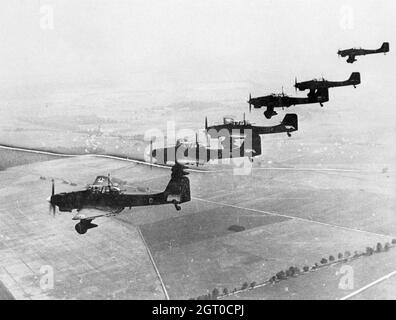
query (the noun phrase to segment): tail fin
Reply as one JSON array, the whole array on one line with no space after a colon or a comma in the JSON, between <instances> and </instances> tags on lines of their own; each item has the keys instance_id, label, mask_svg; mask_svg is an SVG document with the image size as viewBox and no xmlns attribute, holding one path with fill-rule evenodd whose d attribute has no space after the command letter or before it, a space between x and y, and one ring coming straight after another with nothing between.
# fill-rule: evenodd
<instances>
[{"instance_id":1,"label":"tail fin","mask_svg":"<svg viewBox=\"0 0 396 320\"><path fill-rule=\"evenodd\" d=\"M177 162L172 168L171 180L169 182L164 192L167 200L170 203L178 204L190 201L191 200L189 179L185 176L189 173L184 171L185 167Z\"/></svg>"},{"instance_id":2,"label":"tail fin","mask_svg":"<svg viewBox=\"0 0 396 320\"><path fill-rule=\"evenodd\" d=\"M348 81L353 83L354 84L360 84L361 80L360 73L358 72L353 72L348 80Z\"/></svg>"},{"instance_id":3,"label":"tail fin","mask_svg":"<svg viewBox=\"0 0 396 320\"><path fill-rule=\"evenodd\" d=\"M389 52L389 42L384 42L381 47L380 50L380 51L386 53L384 52Z\"/></svg>"},{"instance_id":4,"label":"tail fin","mask_svg":"<svg viewBox=\"0 0 396 320\"><path fill-rule=\"evenodd\" d=\"M252 134L245 137L240 145L236 143L235 139L232 139L231 144L231 150L230 150L232 159L233 158L244 157L249 157L249 158L262 155L261 154L261 140L260 135L253 132L252 133Z\"/></svg>"},{"instance_id":5,"label":"tail fin","mask_svg":"<svg viewBox=\"0 0 396 320\"><path fill-rule=\"evenodd\" d=\"M286 114L284 118L281 123L283 125L288 126L292 126L295 130L296 132L298 129L298 119L297 114Z\"/></svg>"}]
</instances>

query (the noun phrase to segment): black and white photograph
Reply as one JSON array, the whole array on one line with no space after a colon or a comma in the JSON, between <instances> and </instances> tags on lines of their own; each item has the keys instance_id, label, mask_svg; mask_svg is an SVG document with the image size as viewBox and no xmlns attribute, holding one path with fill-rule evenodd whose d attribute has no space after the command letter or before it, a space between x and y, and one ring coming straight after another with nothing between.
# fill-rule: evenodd
<instances>
[{"instance_id":1,"label":"black and white photograph","mask_svg":"<svg viewBox=\"0 0 396 320\"><path fill-rule=\"evenodd\" d=\"M396 300L396 55L392 52L396 41L396 2L385 0L49 0L1 0L0 11L0 300L154 300L148 314L181 317L189 315L232 315L244 318L248 312L245 300ZM194 302L199 308L172 306L172 300Z\"/></svg>"}]
</instances>

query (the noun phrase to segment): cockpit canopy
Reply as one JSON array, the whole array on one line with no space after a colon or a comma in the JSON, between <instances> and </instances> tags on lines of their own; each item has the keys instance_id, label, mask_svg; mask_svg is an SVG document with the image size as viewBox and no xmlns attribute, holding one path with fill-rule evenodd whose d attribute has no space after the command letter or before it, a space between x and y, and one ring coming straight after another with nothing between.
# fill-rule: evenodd
<instances>
[{"instance_id":1,"label":"cockpit canopy","mask_svg":"<svg viewBox=\"0 0 396 320\"><path fill-rule=\"evenodd\" d=\"M234 124L235 122L233 118L229 117L224 117L223 119L223 123L226 124Z\"/></svg>"},{"instance_id":2,"label":"cockpit canopy","mask_svg":"<svg viewBox=\"0 0 396 320\"><path fill-rule=\"evenodd\" d=\"M248 125L251 123L246 120L242 120L238 121L233 119L233 118L228 117L224 117L223 120L223 122L226 126L226 124L239 125L241 126Z\"/></svg>"},{"instance_id":3,"label":"cockpit canopy","mask_svg":"<svg viewBox=\"0 0 396 320\"><path fill-rule=\"evenodd\" d=\"M96 186L112 185L111 181L110 181L109 177L105 176L97 176L93 184L91 185L95 186L98 185Z\"/></svg>"},{"instance_id":4,"label":"cockpit canopy","mask_svg":"<svg viewBox=\"0 0 396 320\"><path fill-rule=\"evenodd\" d=\"M102 176L97 176L93 184L89 185L88 188L89 189L93 191L104 193L116 192L120 192L120 189L113 184L109 178L110 177Z\"/></svg>"}]
</instances>

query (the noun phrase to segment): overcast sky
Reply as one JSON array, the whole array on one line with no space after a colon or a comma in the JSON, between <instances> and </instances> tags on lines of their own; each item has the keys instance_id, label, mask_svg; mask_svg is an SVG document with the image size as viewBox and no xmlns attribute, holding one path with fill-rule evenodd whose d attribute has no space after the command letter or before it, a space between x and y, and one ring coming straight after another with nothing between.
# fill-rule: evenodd
<instances>
[{"instance_id":1,"label":"overcast sky","mask_svg":"<svg viewBox=\"0 0 396 320\"><path fill-rule=\"evenodd\" d=\"M384 40L391 42L395 38L396 22L395 15L396 3L392 1L349 1L289 0L281 1L259 0L255 1L237 0L160 0L156 1L140 0L118 1L110 0L2 0L0 6L0 86L11 86L15 84L71 82L89 81L98 82L105 80L125 83L146 75L158 74L159 81L178 83L237 81L256 81L272 88L294 81L294 76L310 78L325 75L331 78L343 78L354 69L346 64L341 68L336 53L338 49L359 46L371 48L379 47ZM395 69L394 60L388 60L387 69ZM51 12L53 12L53 25L51 25Z\"/></svg>"}]
</instances>

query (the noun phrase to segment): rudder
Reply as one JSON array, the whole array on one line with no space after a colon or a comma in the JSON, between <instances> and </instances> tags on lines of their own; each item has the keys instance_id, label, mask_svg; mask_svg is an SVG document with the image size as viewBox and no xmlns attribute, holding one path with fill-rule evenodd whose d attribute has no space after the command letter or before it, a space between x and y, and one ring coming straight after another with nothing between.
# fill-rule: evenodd
<instances>
[{"instance_id":1,"label":"rudder","mask_svg":"<svg viewBox=\"0 0 396 320\"><path fill-rule=\"evenodd\" d=\"M185 167L177 163L172 167L172 172L171 179L168 184L164 192L169 202L177 201L177 203L182 203L187 202L191 200L190 188L190 184L189 180L186 176L188 173L184 171Z\"/></svg>"},{"instance_id":2,"label":"rudder","mask_svg":"<svg viewBox=\"0 0 396 320\"><path fill-rule=\"evenodd\" d=\"M389 42L384 42L381 47L380 50L383 52L389 52Z\"/></svg>"},{"instance_id":3,"label":"rudder","mask_svg":"<svg viewBox=\"0 0 396 320\"><path fill-rule=\"evenodd\" d=\"M349 81L354 83L355 84L360 84L361 80L360 73L358 72L353 72L350 77L349 80Z\"/></svg>"},{"instance_id":4,"label":"rudder","mask_svg":"<svg viewBox=\"0 0 396 320\"><path fill-rule=\"evenodd\" d=\"M291 126L296 129L294 130L297 131L298 129L298 119L297 114L286 114L283 120L282 121L282 125L289 126Z\"/></svg>"}]
</instances>

